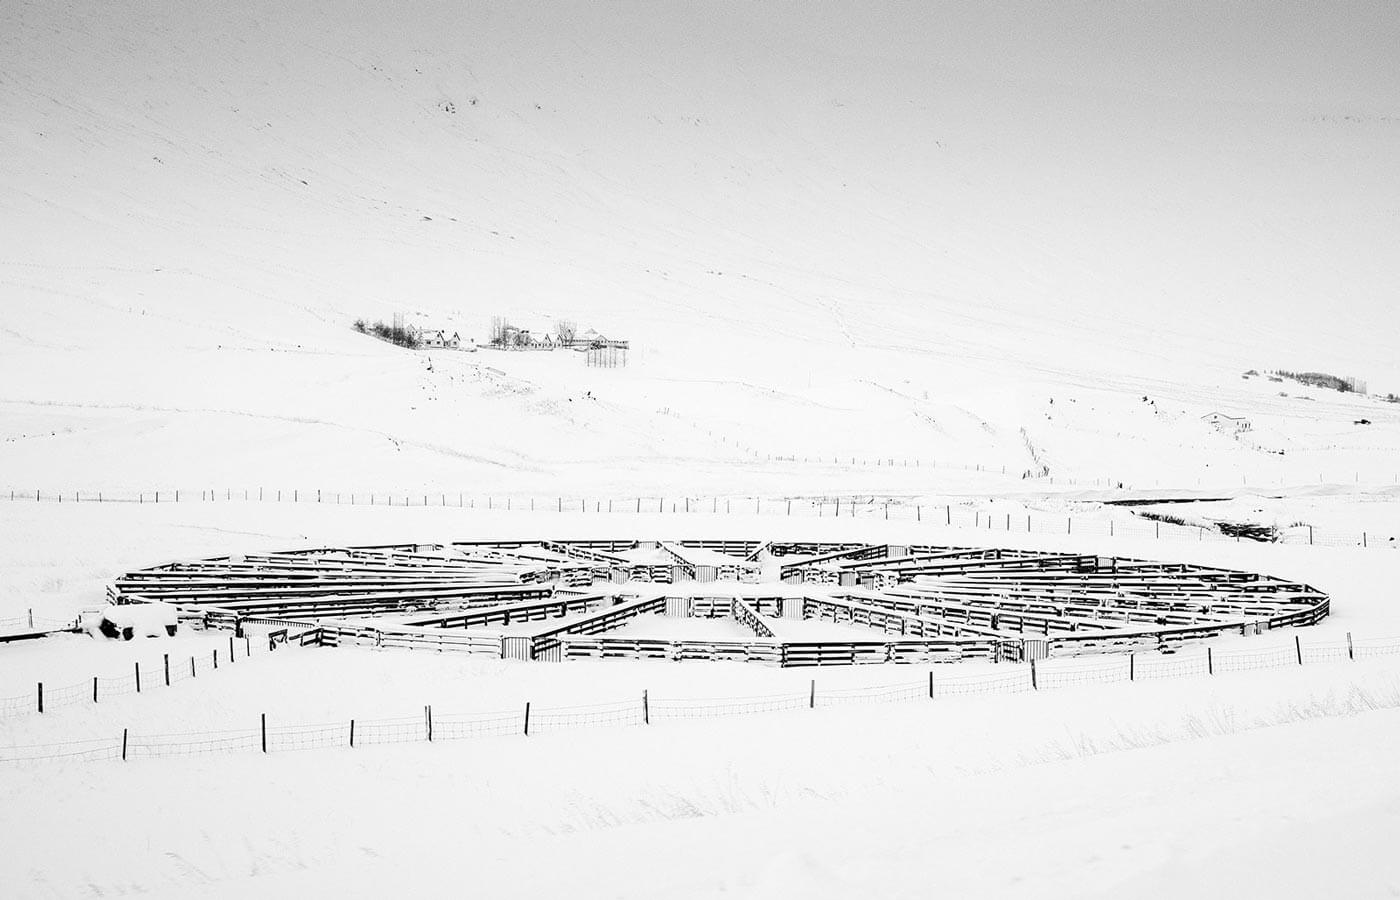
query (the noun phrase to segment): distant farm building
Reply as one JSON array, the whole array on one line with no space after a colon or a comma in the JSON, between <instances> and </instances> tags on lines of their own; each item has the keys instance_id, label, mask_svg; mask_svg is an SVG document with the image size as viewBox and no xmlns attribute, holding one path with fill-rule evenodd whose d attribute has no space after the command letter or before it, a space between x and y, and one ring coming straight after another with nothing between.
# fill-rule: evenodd
<instances>
[{"instance_id":1,"label":"distant farm building","mask_svg":"<svg viewBox=\"0 0 1400 900\"><path fill-rule=\"evenodd\" d=\"M570 322L558 322L552 327L520 326L509 322L502 317L494 317L489 347L510 350L555 350L562 349L584 351L609 350L628 350L629 341L608 338L591 327L580 335Z\"/></svg>"},{"instance_id":2,"label":"distant farm building","mask_svg":"<svg viewBox=\"0 0 1400 900\"><path fill-rule=\"evenodd\" d=\"M459 349L461 345L460 335L454 331L449 337L444 330L438 330L425 330L420 333L419 339L422 346L431 349Z\"/></svg>"},{"instance_id":3,"label":"distant farm building","mask_svg":"<svg viewBox=\"0 0 1400 900\"><path fill-rule=\"evenodd\" d=\"M1233 416L1218 412L1211 412L1201 418L1219 431L1233 433L1238 433L1251 430L1252 426L1248 418Z\"/></svg>"}]
</instances>

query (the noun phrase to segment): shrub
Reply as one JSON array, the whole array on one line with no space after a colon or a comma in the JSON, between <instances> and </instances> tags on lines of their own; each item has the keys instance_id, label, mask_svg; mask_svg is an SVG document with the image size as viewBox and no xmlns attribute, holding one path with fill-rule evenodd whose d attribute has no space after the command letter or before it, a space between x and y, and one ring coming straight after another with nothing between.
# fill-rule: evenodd
<instances>
[{"instance_id":1,"label":"shrub","mask_svg":"<svg viewBox=\"0 0 1400 900\"><path fill-rule=\"evenodd\" d=\"M356 321L353 326L356 331L368 334L396 345L409 349L420 349L421 341L417 333L414 329L397 325L389 325L377 320L371 325L367 325L363 319Z\"/></svg>"}]
</instances>

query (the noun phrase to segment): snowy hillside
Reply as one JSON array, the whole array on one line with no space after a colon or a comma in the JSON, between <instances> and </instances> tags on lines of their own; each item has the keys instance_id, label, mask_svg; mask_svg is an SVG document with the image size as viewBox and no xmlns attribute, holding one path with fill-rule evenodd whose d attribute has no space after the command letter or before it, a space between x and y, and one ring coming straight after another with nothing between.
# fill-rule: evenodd
<instances>
[{"instance_id":1,"label":"snowy hillside","mask_svg":"<svg viewBox=\"0 0 1400 900\"><path fill-rule=\"evenodd\" d=\"M221 5L20 2L0 9L0 225L7 236L0 254L0 463L9 487L94 488L312 483L340 488L495 485L518 490L610 489L686 481L697 491L816 491L848 485L849 471L768 465L766 456L912 458L1131 484L1319 480L1392 480L1400 408L1242 381L1245 368L1322 368L1400 390L1395 354L1400 130L1392 16L1345 28L1302 12L1287 20L1178 5L1138 19L1087 4L1047 10L890 3L814 11L792 4L693 3L661 15L649 4L418 2L353 10L307 1ZM568 318L635 341L626 371L586 371L577 355L413 355L353 334L350 322L400 313L483 340L489 317ZM1214 433L1197 420L1212 410L1257 417L1268 453ZM927 491L920 477L858 481L871 491Z\"/></svg>"},{"instance_id":2,"label":"snowy hillside","mask_svg":"<svg viewBox=\"0 0 1400 900\"><path fill-rule=\"evenodd\" d=\"M1327 4L991 0L408 0L393 3L8 0L0 5L0 831L3 897L564 896L590 898L1379 896L1396 893L1400 636L1400 390L1400 7L1364 0ZM546 332L563 319L631 343L625 368L588 367L584 352L483 349L494 316ZM406 350L355 330L358 319L458 332L470 349ZM97 622L155 597L181 608L128 641L103 638ZM1369 391L1310 386L1278 370L1357 378Z\"/></svg>"}]
</instances>

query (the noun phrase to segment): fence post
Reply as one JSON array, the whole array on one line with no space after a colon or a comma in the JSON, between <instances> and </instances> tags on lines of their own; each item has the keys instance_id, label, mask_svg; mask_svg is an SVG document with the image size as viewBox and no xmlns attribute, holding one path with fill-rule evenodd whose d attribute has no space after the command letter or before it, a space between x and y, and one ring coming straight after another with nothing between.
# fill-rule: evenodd
<instances>
[{"instance_id":1,"label":"fence post","mask_svg":"<svg viewBox=\"0 0 1400 900\"><path fill-rule=\"evenodd\" d=\"M1301 640L1299 635L1295 635L1295 645L1297 656L1298 664L1302 666L1303 662L1301 648Z\"/></svg>"},{"instance_id":2,"label":"fence post","mask_svg":"<svg viewBox=\"0 0 1400 900\"><path fill-rule=\"evenodd\" d=\"M192 655L190 659L191 676L192 678L196 677L196 668L195 657Z\"/></svg>"},{"instance_id":3,"label":"fence post","mask_svg":"<svg viewBox=\"0 0 1400 900\"><path fill-rule=\"evenodd\" d=\"M122 744L121 757L124 762L127 758L128 734L128 729L124 727L122 737Z\"/></svg>"},{"instance_id":4,"label":"fence post","mask_svg":"<svg viewBox=\"0 0 1400 900\"><path fill-rule=\"evenodd\" d=\"M425 711L427 730L427 740L432 743L433 737L433 729L432 710L431 705L425 706Z\"/></svg>"},{"instance_id":5,"label":"fence post","mask_svg":"<svg viewBox=\"0 0 1400 900\"><path fill-rule=\"evenodd\" d=\"M168 653L163 655L163 661L165 685L170 686L169 655Z\"/></svg>"},{"instance_id":6,"label":"fence post","mask_svg":"<svg viewBox=\"0 0 1400 900\"><path fill-rule=\"evenodd\" d=\"M251 656L251 646L250 637L245 635L245 657Z\"/></svg>"},{"instance_id":7,"label":"fence post","mask_svg":"<svg viewBox=\"0 0 1400 900\"><path fill-rule=\"evenodd\" d=\"M218 667L218 652L217 648L213 650L212 657L213 667L216 671Z\"/></svg>"},{"instance_id":8,"label":"fence post","mask_svg":"<svg viewBox=\"0 0 1400 900\"><path fill-rule=\"evenodd\" d=\"M1035 659L1030 659L1030 667L1031 683L1033 690L1038 690L1038 684Z\"/></svg>"},{"instance_id":9,"label":"fence post","mask_svg":"<svg viewBox=\"0 0 1400 900\"><path fill-rule=\"evenodd\" d=\"M934 674L931 670L928 674L928 695L930 699L934 699Z\"/></svg>"},{"instance_id":10,"label":"fence post","mask_svg":"<svg viewBox=\"0 0 1400 900\"><path fill-rule=\"evenodd\" d=\"M1363 549L1367 547L1367 534L1364 530L1362 533L1362 543Z\"/></svg>"},{"instance_id":11,"label":"fence post","mask_svg":"<svg viewBox=\"0 0 1400 900\"><path fill-rule=\"evenodd\" d=\"M267 753L266 715L265 713L260 714L261 732L261 747L263 753Z\"/></svg>"},{"instance_id":12,"label":"fence post","mask_svg":"<svg viewBox=\"0 0 1400 900\"><path fill-rule=\"evenodd\" d=\"M1129 653L1129 677L1130 681L1135 681L1135 653Z\"/></svg>"},{"instance_id":13,"label":"fence post","mask_svg":"<svg viewBox=\"0 0 1400 900\"><path fill-rule=\"evenodd\" d=\"M229 660L231 664L235 660L234 637L230 635L229 642Z\"/></svg>"},{"instance_id":14,"label":"fence post","mask_svg":"<svg viewBox=\"0 0 1400 900\"><path fill-rule=\"evenodd\" d=\"M1313 527L1310 523L1308 526L1309 532L1309 545L1313 545L1314 541L1313 532Z\"/></svg>"},{"instance_id":15,"label":"fence post","mask_svg":"<svg viewBox=\"0 0 1400 900\"><path fill-rule=\"evenodd\" d=\"M349 746L353 748L355 746L354 742L355 730L355 721L352 717L350 721L349 738Z\"/></svg>"},{"instance_id":16,"label":"fence post","mask_svg":"<svg viewBox=\"0 0 1400 900\"><path fill-rule=\"evenodd\" d=\"M650 724L649 713L649 706L648 691L644 689L642 696L642 707L644 724L648 725Z\"/></svg>"},{"instance_id":17,"label":"fence post","mask_svg":"<svg viewBox=\"0 0 1400 900\"><path fill-rule=\"evenodd\" d=\"M37 709L39 713L44 713L43 692L43 682L37 682Z\"/></svg>"},{"instance_id":18,"label":"fence post","mask_svg":"<svg viewBox=\"0 0 1400 900\"><path fill-rule=\"evenodd\" d=\"M530 707L530 703L528 700L525 704L524 717L524 735L529 736Z\"/></svg>"},{"instance_id":19,"label":"fence post","mask_svg":"<svg viewBox=\"0 0 1400 900\"><path fill-rule=\"evenodd\" d=\"M815 704L815 679L812 679L810 683L809 704L809 708L814 708Z\"/></svg>"},{"instance_id":20,"label":"fence post","mask_svg":"<svg viewBox=\"0 0 1400 900\"><path fill-rule=\"evenodd\" d=\"M1213 676L1214 672L1213 665L1213 653L1212 648L1208 646L1207 649L1207 654L1208 674Z\"/></svg>"},{"instance_id":21,"label":"fence post","mask_svg":"<svg viewBox=\"0 0 1400 900\"><path fill-rule=\"evenodd\" d=\"M945 525L951 525L951 506L948 504L945 508Z\"/></svg>"},{"instance_id":22,"label":"fence post","mask_svg":"<svg viewBox=\"0 0 1400 900\"><path fill-rule=\"evenodd\" d=\"M141 683L139 662L134 663L135 669L135 684L137 693L141 693Z\"/></svg>"},{"instance_id":23,"label":"fence post","mask_svg":"<svg viewBox=\"0 0 1400 900\"><path fill-rule=\"evenodd\" d=\"M98 702L98 677L94 675L93 680L93 702L96 703Z\"/></svg>"},{"instance_id":24,"label":"fence post","mask_svg":"<svg viewBox=\"0 0 1400 900\"><path fill-rule=\"evenodd\" d=\"M1350 661L1354 661L1354 652L1352 636L1351 632L1346 632L1348 657Z\"/></svg>"}]
</instances>

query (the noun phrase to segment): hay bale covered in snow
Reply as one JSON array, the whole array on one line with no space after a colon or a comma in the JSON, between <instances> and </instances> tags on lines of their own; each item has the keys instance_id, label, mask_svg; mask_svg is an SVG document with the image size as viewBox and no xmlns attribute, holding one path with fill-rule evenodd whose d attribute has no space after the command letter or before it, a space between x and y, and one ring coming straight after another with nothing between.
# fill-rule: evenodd
<instances>
[{"instance_id":1,"label":"hay bale covered in snow","mask_svg":"<svg viewBox=\"0 0 1400 900\"><path fill-rule=\"evenodd\" d=\"M102 636L114 639L130 640L136 637L154 637L175 636L178 625L178 614L175 607L166 603L155 602L115 605L107 606L94 621L85 618L84 627L94 636Z\"/></svg>"}]
</instances>

